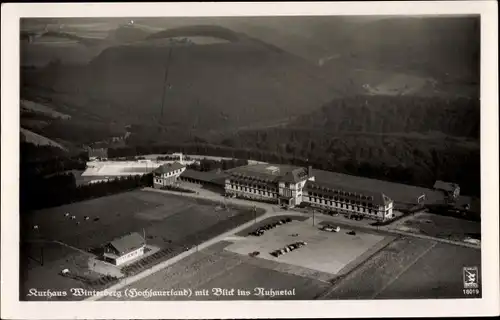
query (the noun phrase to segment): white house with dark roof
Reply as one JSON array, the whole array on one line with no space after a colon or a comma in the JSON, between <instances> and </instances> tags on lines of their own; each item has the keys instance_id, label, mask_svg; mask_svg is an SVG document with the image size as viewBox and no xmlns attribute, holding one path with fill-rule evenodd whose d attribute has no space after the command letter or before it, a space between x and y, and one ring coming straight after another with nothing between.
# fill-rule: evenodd
<instances>
[{"instance_id":1,"label":"white house with dark roof","mask_svg":"<svg viewBox=\"0 0 500 320\"><path fill-rule=\"evenodd\" d=\"M186 166L178 162L164 164L153 171L153 183L155 188L160 188L165 186L174 184L178 179L181 174L186 170Z\"/></svg>"},{"instance_id":2,"label":"white house with dark roof","mask_svg":"<svg viewBox=\"0 0 500 320\"><path fill-rule=\"evenodd\" d=\"M118 266L135 259L143 255L146 244L145 239L139 234L134 232L112 241L105 246L103 256L104 260Z\"/></svg>"}]
</instances>

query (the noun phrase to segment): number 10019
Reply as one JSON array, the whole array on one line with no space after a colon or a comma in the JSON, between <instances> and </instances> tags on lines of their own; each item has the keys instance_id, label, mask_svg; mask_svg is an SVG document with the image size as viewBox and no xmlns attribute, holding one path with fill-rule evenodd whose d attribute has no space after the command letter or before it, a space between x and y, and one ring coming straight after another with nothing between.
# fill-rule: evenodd
<instances>
[{"instance_id":1,"label":"number 10019","mask_svg":"<svg viewBox=\"0 0 500 320\"><path fill-rule=\"evenodd\" d=\"M466 295L479 295L480 291L479 289L463 289L463 293Z\"/></svg>"}]
</instances>

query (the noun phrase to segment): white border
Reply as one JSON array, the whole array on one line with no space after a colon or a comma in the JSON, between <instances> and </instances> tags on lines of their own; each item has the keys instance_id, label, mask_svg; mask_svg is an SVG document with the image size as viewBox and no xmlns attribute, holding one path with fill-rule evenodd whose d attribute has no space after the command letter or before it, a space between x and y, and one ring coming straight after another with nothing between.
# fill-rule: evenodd
<instances>
[{"instance_id":1,"label":"white border","mask_svg":"<svg viewBox=\"0 0 500 320\"><path fill-rule=\"evenodd\" d=\"M482 316L499 314L499 269L498 142L498 34L497 1L409 2L296 3L177 3L163 4L127 3L17 4L2 4L2 40L1 62L2 78L1 145L2 149L1 178L1 210L2 214L1 235L1 317L12 319L57 319L112 318L116 319L191 318L296 318L369 317ZM49 302L43 303L18 301L18 257L19 223L18 219L19 117L19 17L107 17L210 16L266 16L289 15L386 15L445 15L481 14L481 137L482 251L483 299L437 300L360 301L325 301L199 302Z\"/></svg>"}]
</instances>

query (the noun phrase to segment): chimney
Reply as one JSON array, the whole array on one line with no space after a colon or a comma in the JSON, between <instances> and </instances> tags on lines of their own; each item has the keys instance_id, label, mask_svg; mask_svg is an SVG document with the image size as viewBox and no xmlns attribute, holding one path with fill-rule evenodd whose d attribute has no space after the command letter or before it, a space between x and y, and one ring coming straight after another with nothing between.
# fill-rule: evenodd
<instances>
[{"instance_id":1,"label":"chimney","mask_svg":"<svg viewBox=\"0 0 500 320\"><path fill-rule=\"evenodd\" d=\"M182 164L184 164L183 161L183 154L181 153L179 154L179 158L180 164L184 165Z\"/></svg>"}]
</instances>

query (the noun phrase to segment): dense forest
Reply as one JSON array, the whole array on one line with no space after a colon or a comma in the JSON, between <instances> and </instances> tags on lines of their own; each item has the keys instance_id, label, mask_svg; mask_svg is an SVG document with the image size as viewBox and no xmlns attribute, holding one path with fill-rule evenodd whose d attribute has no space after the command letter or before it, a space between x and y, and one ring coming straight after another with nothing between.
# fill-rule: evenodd
<instances>
[{"instance_id":1,"label":"dense forest","mask_svg":"<svg viewBox=\"0 0 500 320\"><path fill-rule=\"evenodd\" d=\"M353 96L333 100L319 109L301 117L292 123L288 127L312 128L325 131L329 133L350 132L388 133L408 133L417 132L422 134L435 133L439 132L446 135L479 139L480 133L480 100L463 97L428 97L406 96Z\"/></svg>"},{"instance_id":2,"label":"dense forest","mask_svg":"<svg viewBox=\"0 0 500 320\"><path fill-rule=\"evenodd\" d=\"M110 155L120 156L183 151L182 152L250 159L261 161L305 165L310 164L321 169L415 185L429 187L438 179L460 183L463 194L480 195L480 152L479 145L480 123L480 101L466 98L421 97L399 96L355 96L332 100L321 108L282 126L260 129L249 129L215 135L197 135L191 130L172 129L170 137L161 138L162 143L154 143L153 132L145 138L138 132L134 133L128 141L129 147L110 150Z\"/></svg>"}]
</instances>

